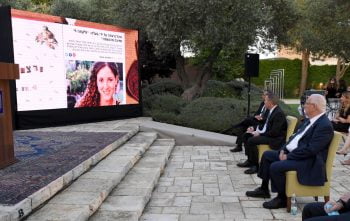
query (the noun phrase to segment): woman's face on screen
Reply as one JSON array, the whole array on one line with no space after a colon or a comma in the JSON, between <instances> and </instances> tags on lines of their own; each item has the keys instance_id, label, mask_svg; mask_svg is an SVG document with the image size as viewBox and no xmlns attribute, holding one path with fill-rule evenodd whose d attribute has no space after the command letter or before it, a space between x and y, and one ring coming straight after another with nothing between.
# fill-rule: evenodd
<instances>
[{"instance_id":1,"label":"woman's face on screen","mask_svg":"<svg viewBox=\"0 0 350 221\"><path fill-rule=\"evenodd\" d=\"M117 83L118 83L118 78L115 77L111 69L107 66L104 66L97 74L97 87L100 94L100 97L101 101L108 101L113 100L113 96L115 92Z\"/></svg>"}]
</instances>

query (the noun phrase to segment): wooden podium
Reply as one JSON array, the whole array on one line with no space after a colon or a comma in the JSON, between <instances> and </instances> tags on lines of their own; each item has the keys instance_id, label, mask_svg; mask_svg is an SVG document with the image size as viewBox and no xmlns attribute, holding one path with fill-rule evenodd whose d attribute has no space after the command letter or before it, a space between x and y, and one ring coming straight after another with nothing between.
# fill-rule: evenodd
<instances>
[{"instance_id":1,"label":"wooden podium","mask_svg":"<svg viewBox=\"0 0 350 221\"><path fill-rule=\"evenodd\" d=\"M14 149L12 119L11 104L10 91L10 87L9 83L11 79L12 80L19 79L19 66L16 64L4 63L0 62L0 169L6 167L11 164L13 164L16 160L14 156Z\"/></svg>"}]
</instances>

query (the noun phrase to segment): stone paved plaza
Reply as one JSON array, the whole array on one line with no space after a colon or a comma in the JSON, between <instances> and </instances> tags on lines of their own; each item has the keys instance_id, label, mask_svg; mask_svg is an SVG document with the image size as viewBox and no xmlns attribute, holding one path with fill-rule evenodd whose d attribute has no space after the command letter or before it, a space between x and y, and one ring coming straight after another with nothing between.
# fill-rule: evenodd
<instances>
[{"instance_id":1,"label":"stone paved plaza","mask_svg":"<svg viewBox=\"0 0 350 221\"><path fill-rule=\"evenodd\" d=\"M154 191L152 197L144 211L143 215L140 220L145 221L178 221L208 221L240 220L246 221L291 220L301 220L301 209L305 203L313 202L313 198L309 197L297 198L299 210L297 216L293 216L286 212L286 209L269 210L262 208L263 199L250 198L245 196L245 191L255 189L262 181L255 175L247 175L242 172L246 169L235 166L239 161L245 159L243 152L239 153L231 153L228 146L176 146L173 150L169 162ZM338 199L339 195L349 191L350 187L349 183L350 167L341 165L339 160L343 160L344 156L337 156L335 163L332 182L331 199Z\"/></svg>"},{"instance_id":2,"label":"stone paved plaza","mask_svg":"<svg viewBox=\"0 0 350 221\"><path fill-rule=\"evenodd\" d=\"M199 145L174 145L173 141L167 141L157 138L157 133L140 131L125 144L109 155L90 171L80 177L69 187L55 196L38 210L25 219L35 221L60 220L65 221L88 220L153 221L242 221L301 220L301 211L305 203L314 202L312 197L297 198L299 210L297 216L293 216L286 212L286 209L269 210L262 208L263 199L245 197L245 191L255 189L262 181L255 175L247 175L242 172L247 168L239 168L235 165L242 160L246 159L243 152L233 154L229 151L233 146ZM91 131L106 132L124 130L131 130L136 134L135 128L152 119L146 118L135 118L126 120L102 122L49 128L36 129L32 131ZM350 191L350 166L344 166L339 163L345 157L337 155L334 163L331 187L331 199L338 199L340 195ZM11 214L2 214L0 209L0 221L19 220L9 218ZM215 142L219 142L222 135L212 133L209 137L213 137ZM97 179L86 186L86 179ZM70 189L74 192L80 192L73 196L67 193ZM197 135L192 134L189 138L199 140ZM43 192L40 199L47 200L45 192ZM113 167L116 171L115 179L111 174ZM234 143L235 137L225 136ZM99 168L106 172L95 173ZM97 188L96 183L104 183ZM67 199L61 197L66 193ZM118 164L126 164L125 168ZM162 157L159 152L164 152ZM165 166L165 162L171 154ZM70 205L64 205L65 201ZM126 157L130 158L129 162ZM169 146L169 142L173 144ZM106 173L110 175L102 175Z\"/></svg>"}]
</instances>

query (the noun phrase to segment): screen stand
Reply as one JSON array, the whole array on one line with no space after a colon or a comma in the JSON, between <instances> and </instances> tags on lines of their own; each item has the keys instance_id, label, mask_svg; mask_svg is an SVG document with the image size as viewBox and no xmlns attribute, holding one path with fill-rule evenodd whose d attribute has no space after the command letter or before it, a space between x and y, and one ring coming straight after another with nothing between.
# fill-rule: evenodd
<instances>
[{"instance_id":1,"label":"screen stand","mask_svg":"<svg viewBox=\"0 0 350 221\"><path fill-rule=\"evenodd\" d=\"M12 121L11 100L10 91L10 87L9 83L11 79L12 80L19 79L19 65L15 64L4 63L0 62L0 169L8 166L16 162L14 154L13 128Z\"/></svg>"}]
</instances>

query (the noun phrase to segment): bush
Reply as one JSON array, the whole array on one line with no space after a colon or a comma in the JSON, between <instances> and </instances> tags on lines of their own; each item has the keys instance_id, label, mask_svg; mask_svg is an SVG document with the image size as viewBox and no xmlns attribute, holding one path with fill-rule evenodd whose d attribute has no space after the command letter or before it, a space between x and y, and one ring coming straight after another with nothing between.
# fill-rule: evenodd
<instances>
[{"instance_id":1,"label":"bush","mask_svg":"<svg viewBox=\"0 0 350 221\"><path fill-rule=\"evenodd\" d=\"M179 115L177 115L174 113L168 112L164 112L160 110L154 110L150 113L152 113L151 117L152 115L153 120L160 122L171 124L178 125L182 125L179 122Z\"/></svg>"},{"instance_id":2,"label":"bush","mask_svg":"<svg viewBox=\"0 0 350 221\"><path fill-rule=\"evenodd\" d=\"M225 83L216 81L208 81L209 85L204 94L204 95L229 96L227 97L201 97L190 102L185 101L181 97L168 93L158 94L154 94L150 96L144 96L143 100L144 116L150 116L156 121L173 124L210 131L230 134L233 130L229 130L233 124L236 124L246 117L247 113L247 100L241 98L246 98L248 84L245 82L233 81ZM252 115L257 109L261 101L261 90L252 84L251 91L251 99L250 114ZM281 101L280 106L287 116L288 115L298 116L297 112L282 102ZM158 90L163 92L169 90ZM153 88L152 84L149 88ZM177 87L169 87L173 89Z\"/></svg>"},{"instance_id":3,"label":"bush","mask_svg":"<svg viewBox=\"0 0 350 221\"><path fill-rule=\"evenodd\" d=\"M209 80L207 83L202 95L202 97L221 97L234 98L246 100L248 95L248 84L247 82L237 81L236 80L228 82L224 82L213 80ZM257 97L259 101L262 90L254 85L255 84L251 84L251 99L253 100L257 100L256 97Z\"/></svg>"},{"instance_id":4,"label":"bush","mask_svg":"<svg viewBox=\"0 0 350 221\"><path fill-rule=\"evenodd\" d=\"M202 97L193 101L183 108L181 113L179 116L179 123L184 126L205 130L216 132L222 132L230 128L233 124L237 123L246 116L246 102L233 98L222 98L206 97Z\"/></svg>"},{"instance_id":5,"label":"bush","mask_svg":"<svg viewBox=\"0 0 350 221\"><path fill-rule=\"evenodd\" d=\"M159 111L166 113L169 113L180 114L182 108L187 105L187 102L181 98L177 96L169 94L165 94L167 95L155 95L145 98L143 102L144 111L147 113L154 111L154 110Z\"/></svg>"},{"instance_id":6,"label":"bush","mask_svg":"<svg viewBox=\"0 0 350 221\"><path fill-rule=\"evenodd\" d=\"M240 94L240 90L236 90L236 88L234 88L230 87L230 85L224 82L213 80L209 80L206 84L205 88L202 94L202 97L226 97L230 98L239 97L241 93Z\"/></svg>"},{"instance_id":7,"label":"bush","mask_svg":"<svg viewBox=\"0 0 350 221\"><path fill-rule=\"evenodd\" d=\"M166 81L162 81L149 85L142 90L142 94L143 98L152 97L150 96L154 95L172 94L176 96L181 96L181 95L183 92L184 91L181 85L181 84L178 83L170 80L164 80Z\"/></svg>"}]
</instances>

